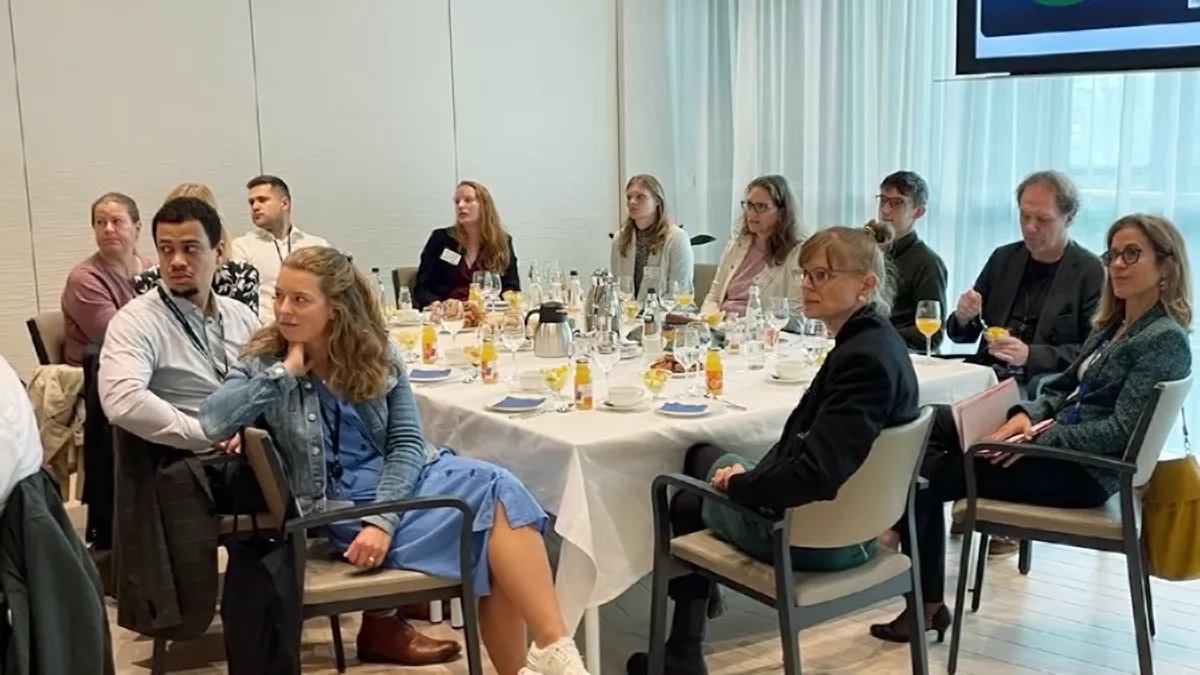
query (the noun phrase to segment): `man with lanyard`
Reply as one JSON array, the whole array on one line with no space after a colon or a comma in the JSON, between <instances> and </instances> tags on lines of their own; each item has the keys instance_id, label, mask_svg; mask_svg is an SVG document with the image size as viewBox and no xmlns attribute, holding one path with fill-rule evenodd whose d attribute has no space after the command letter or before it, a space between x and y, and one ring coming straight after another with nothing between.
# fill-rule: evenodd
<instances>
[{"instance_id":1,"label":"man with lanyard","mask_svg":"<svg viewBox=\"0 0 1200 675\"><path fill-rule=\"evenodd\" d=\"M274 322L274 294L275 284L283 261L295 249L313 246L329 246L325 239L302 232L291 224L291 201L289 188L283 180L275 176L264 175L253 178L247 183L248 197L252 219L256 227L253 231L236 238L232 243L231 259L249 262L259 271L260 279L259 315L263 324Z\"/></svg>"}]
</instances>

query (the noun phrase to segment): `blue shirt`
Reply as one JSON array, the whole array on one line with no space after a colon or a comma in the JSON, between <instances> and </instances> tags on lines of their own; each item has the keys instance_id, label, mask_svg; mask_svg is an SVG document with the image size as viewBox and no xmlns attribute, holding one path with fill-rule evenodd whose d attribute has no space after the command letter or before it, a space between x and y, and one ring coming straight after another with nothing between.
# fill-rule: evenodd
<instances>
[{"instance_id":1,"label":"blue shirt","mask_svg":"<svg viewBox=\"0 0 1200 675\"><path fill-rule=\"evenodd\" d=\"M339 501L351 501L357 504L369 503L375 500L384 462L384 455L375 445L368 428L353 405L337 397L318 380L314 379L321 411L326 470L325 494L327 499Z\"/></svg>"}]
</instances>

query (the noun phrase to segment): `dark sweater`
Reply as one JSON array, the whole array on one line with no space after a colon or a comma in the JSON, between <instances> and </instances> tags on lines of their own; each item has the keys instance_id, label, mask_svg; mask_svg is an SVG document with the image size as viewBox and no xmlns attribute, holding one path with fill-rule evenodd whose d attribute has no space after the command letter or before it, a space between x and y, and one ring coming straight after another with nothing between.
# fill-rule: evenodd
<instances>
[{"instance_id":1,"label":"dark sweater","mask_svg":"<svg viewBox=\"0 0 1200 675\"><path fill-rule=\"evenodd\" d=\"M414 304L419 308L424 308L434 302L451 298L466 299L472 273L483 269L477 259L474 266L468 268L465 258L465 248L450 235L452 228L441 228L432 232L422 252L413 291ZM501 273L502 291L520 291L520 284L517 260L511 236L507 236L509 262L506 270L487 270ZM453 264L446 258L456 259Z\"/></svg>"},{"instance_id":2,"label":"dark sweater","mask_svg":"<svg viewBox=\"0 0 1200 675\"><path fill-rule=\"evenodd\" d=\"M906 345L888 320L869 307L852 316L836 335L834 346L802 399L787 421L779 441L754 469L731 478L728 483L729 498L746 506L782 510L812 502L833 500L842 486L864 462L874 442L885 428L906 424L918 418L918 382Z\"/></svg>"},{"instance_id":3,"label":"dark sweater","mask_svg":"<svg viewBox=\"0 0 1200 675\"><path fill-rule=\"evenodd\" d=\"M897 291L891 314L891 322L910 349L922 352L926 349L926 337L915 327L915 312L919 302L932 300L940 302L943 321L952 308L948 308L946 295L948 272L942 260L914 231L894 241L887 256L892 264ZM932 338L932 349L938 349L944 337L944 329L938 331Z\"/></svg>"}]
</instances>

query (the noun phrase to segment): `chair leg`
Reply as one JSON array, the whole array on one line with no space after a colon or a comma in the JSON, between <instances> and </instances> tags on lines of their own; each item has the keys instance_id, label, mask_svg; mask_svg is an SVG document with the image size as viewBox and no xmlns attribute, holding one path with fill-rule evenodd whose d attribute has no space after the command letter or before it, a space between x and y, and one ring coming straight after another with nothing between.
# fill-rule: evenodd
<instances>
[{"instance_id":1,"label":"chair leg","mask_svg":"<svg viewBox=\"0 0 1200 675\"><path fill-rule=\"evenodd\" d=\"M1144 539L1141 543L1140 550L1142 556L1141 561L1144 583L1143 583L1146 600L1147 614L1150 634L1152 637L1156 636L1156 628L1152 597L1150 577L1148 571L1147 560L1147 556Z\"/></svg>"},{"instance_id":2,"label":"chair leg","mask_svg":"<svg viewBox=\"0 0 1200 675\"><path fill-rule=\"evenodd\" d=\"M649 662L648 673L663 673L665 668L667 608L668 600L667 594L669 582L668 573L662 554L658 554L654 564L651 593L651 611L649 633L649 646L648 650Z\"/></svg>"},{"instance_id":3,"label":"chair leg","mask_svg":"<svg viewBox=\"0 0 1200 675\"><path fill-rule=\"evenodd\" d=\"M430 602L429 606L430 624L437 624L442 622L444 618L444 607L443 602L439 600L435 600Z\"/></svg>"},{"instance_id":4,"label":"chair leg","mask_svg":"<svg viewBox=\"0 0 1200 675\"><path fill-rule=\"evenodd\" d=\"M1148 606L1145 582L1146 579L1139 548L1127 548L1126 561L1130 588L1139 665L1139 671L1141 675L1153 675L1153 657L1150 636L1150 628L1147 614Z\"/></svg>"},{"instance_id":5,"label":"chair leg","mask_svg":"<svg viewBox=\"0 0 1200 675\"><path fill-rule=\"evenodd\" d=\"M906 597L907 610L910 618L910 636L918 636L910 640L910 655L913 675L929 675L926 630L924 604L921 592L919 570L915 566L910 569L913 589Z\"/></svg>"},{"instance_id":6,"label":"chair leg","mask_svg":"<svg viewBox=\"0 0 1200 675\"><path fill-rule=\"evenodd\" d=\"M777 600L777 609L779 617L779 627L782 646L784 671L785 675L801 675L801 666L799 644L799 631L796 625L792 596L785 596Z\"/></svg>"},{"instance_id":7,"label":"chair leg","mask_svg":"<svg viewBox=\"0 0 1200 675\"><path fill-rule=\"evenodd\" d=\"M454 598L450 600L450 624L453 629L461 629L464 624L462 602L461 598Z\"/></svg>"},{"instance_id":8,"label":"chair leg","mask_svg":"<svg viewBox=\"0 0 1200 675\"><path fill-rule=\"evenodd\" d=\"M166 672L165 663L167 644L166 638L154 638L152 646L151 667L151 675L164 675Z\"/></svg>"},{"instance_id":9,"label":"chair leg","mask_svg":"<svg viewBox=\"0 0 1200 675\"><path fill-rule=\"evenodd\" d=\"M973 613L978 612L980 606L987 560L987 555L990 538L988 534L981 534L980 539L979 551L977 557L974 586L972 593L971 610Z\"/></svg>"},{"instance_id":10,"label":"chair leg","mask_svg":"<svg viewBox=\"0 0 1200 675\"><path fill-rule=\"evenodd\" d=\"M950 652L948 660L948 675L955 675L960 644L962 624L965 611L965 606L971 555L971 548L973 541L973 532L965 532L962 538L962 546L960 558L960 566L957 585L952 627Z\"/></svg>"},{"instance_id":11,"label":"chair leg","mask_svg":"<svg viewBox=\"0 0 1200 675\"><path fill-rule=\"evenodd\" d=\"M335 663L338 673L346 673L346 664L344 648L342 636L340 628L340 620L339 615L331 615L329 618L332 633Z\"/></svg>"},{"instance_id":12,"label":"chair leg","mask_svg":"<svg viewBox=\"0 0 1200 675\"><path fill-rule=\"evenodd\" d=\"M1018 569L1020 574L1024 575L1028 575L1031 569L1032 549L1033 541L1026 539L1019 541L1019 548Z\"/></svg>"},{"instance_id":13,"label":"chair leg","mask_svg":"<svg viewBox=\"0 0 1200 675\"><path fill-rule=\"evenodd\" d=\"M482 656L480 648L480 641L477 614L477 605L474 598L462 598L461 605L463 620L464 639L466 650L468 675L482 675Z\"/></svg>"}]
</instances>

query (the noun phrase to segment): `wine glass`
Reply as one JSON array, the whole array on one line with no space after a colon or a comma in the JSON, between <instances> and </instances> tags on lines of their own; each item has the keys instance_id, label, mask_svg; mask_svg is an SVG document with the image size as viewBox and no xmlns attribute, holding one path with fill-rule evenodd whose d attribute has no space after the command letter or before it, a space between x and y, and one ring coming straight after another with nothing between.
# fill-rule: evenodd
<instances>
[{"instance_id":1,"label":"wine glass","mask_svg":"<svg viewBox=\"0 0 1200 675\"><path fill-rule=\"evenodd\" d=\"M523 345L525 341L525 334L524 327L519 324L507 324L502 327L500 333L500 339L505 348L509 350L512 356L512 362L513 366L509 377L507 378L509 382L515 382L519 381L516 354Z\"/></svg>"},{"instance_id":2,"label":"wine glass","mask_svg":"<svg viewBox=\"0 0 1200 675\"><path fill-rule=\"evenodd\" d=\"M488 305L492 305L497 304L502 294L502 283L500 275L494 272L485 272L484 282L482 288L484 296L488 301Z\"/></svg>"},{"instance_id":3,"label":"wine glass","mask_svg":"<svg viewBox=\"0 0 1200 675\"><path fill-rule=\"evenodd\" d=\"M455 344L455 339L458 333L462 330L465 320L465 314L463 304L460 300L454 299L448 299L442 305L442 312L441 325L451 334L451 344Z\"/></svg>"},{"instance_id":4,"label":"wine glass","mask_svg":"<svg viewBox=\"0 0 1200 675\"><path fill-rule=\"evenodd\" d=\"M779 332L788 324L791 316L789 302L786 297L768 298L768 305L765 317L766 322L772 331L768 340L765 340L765 348L770 351L774 350L779 338Z\"/></svg>"},{"instance_id":5,"label":"wine glass","mask_svg":"<svg viewBox=\"0 0 1200 675\"><path fill-rule=\"evenodd\" d=\"M693 285L689 280L680 280L671 283L672 290L674 290L678 306L681 312L689 312L694 308L693 304L694 300Z\"/></svg>"},{"instance_id":6,"label":"wine glass","mask_svg":"<svg viewBox=\"0 0 1200 675\"><path fill-rule=\"evenodd\" d=\"M591 357L604 374L605 390L607 396L610 372L621 359L621 340L617 332L601 331L592 336Z\"/></svg>"},{"instance_id":7,"label":"wine glass","mask_svg":"<svg viewBox=\"0 0 1200 675\"><path fill-rule=\"evenodd\" d=\"M685 369L684 375L687 382L686 394L690 396L695 395L694 383L691 376L693 366L698 366L702 357L701 335L689 324L678 329L675 337L673 353L674 357Z\"/></svg>"},{"instance_id":8,"label":"wine glass","mask_svg":"<svg viewBox=\"0 0 1200 675\"><path fill-rule=\"evenodd\" d=\"M679 282L670 282L662 289L658 296L659 302L666 312L669 313L678 305L677 287Z\"/></svg>"},{"instance_id":9,"label":"wine glass","mask_svg":"<svg viewBox=\"0 0 1200 675\"><path fill-rule=\"evenodd\" d=\"M918 331L926 337L926 358L932 358L931 349L932 337L941 329L942 321L941 305L939 301L924 300L918 302L915 312L915 323Z\"/></svg>"},{"instance_id":10,"label":"wine glass","mask_svg":"<svg viewBox=\"0 0 1200 675\"><path fill-rule=\"evenodd\" d=\"M619 299L623 302L633 298L635 294L634 289L634 276L624 275L619 277L617 291Z\"/></svg>"}]
</instances>

